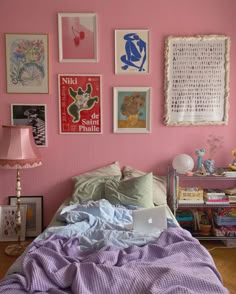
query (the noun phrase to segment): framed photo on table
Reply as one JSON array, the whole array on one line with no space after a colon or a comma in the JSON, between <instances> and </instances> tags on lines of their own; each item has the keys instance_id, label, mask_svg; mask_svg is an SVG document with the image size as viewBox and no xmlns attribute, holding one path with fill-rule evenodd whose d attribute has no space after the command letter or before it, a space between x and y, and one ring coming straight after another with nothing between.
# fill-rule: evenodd
<instances>
[{"instance_id":1,"label":"framed photo on table","mask_svg":"<svg viewBox=\"0 0 236 294\"><path fill-rule=\"evenodd\" d=\"M0 240L3 241L17 241L18 239L17 228L16 224L17 214L17 206L15 205L2 205L4 206L0 206ZM27 206L25 205L21 205L20 212L21 210L21 229L20 240L23 241L25 240L26 230L26 214Z\"/></svg>"},{"instance_id":2,"label":"framed photo on table","mask_svg":"<svg viewBox=\"0 0 236 294\"><path fill-rule=\"evenodd\" d=\"M151 87L113 87L113 133L151 133L151 128L150 108L151 92Z\"/></svg>"},{"instance_id":3,"label":"framed photo on table","mask_svg":"<svg viewBox=\"0 0 236 294\"><path fill-rule=\"evenodd\" d=\"M115 30L115 74L145 74L149 73L149 30Z\"/></svg>"},{"instance_id":4,"label":"framed photo on table","mask_svg":"<svg viewBox=\"0 0 236 294\"><path fill-rule=\"evenodd\" d=\"M97 33L97 18L96 14L92 13L58 13L58 19L59 59L60 62L98 62Z\"/></svg>"},{"instance_id":5,"label":"framed photo on table","mask_svg":"<svg viewBox=\"0 0 236 294\"><path fill-rule=\"evenodd\" d=\"M102 104L101 99L101 75L93 74L58 74L59 100L59 114L60 134L101 134L102 130L102 122L101 117L102 113L101 108Z\"/></svg>"},{"instance_id":6,"label":"framed photo on table","mask_svg":"<svg viewBox=\"0 0 236 294\"><path fill-rule=\"evenodd\" d=\"M6 46L6 58L7 80L7 93L37 93L41 94L45 93L49 93L49 85L48 62L48 34L5 34Z\"/></svg>"},{"instance_id":7,"label":"framed photo on table","mask_svg":"<svg viewBox=\"0 0 236 294\"><path fill-rule=\"evenodd\" d=\"M48 146L47 137L47 131L46 108L46 104L11 104L11 121L12 125L23 125L32 126L32 130L35 143L38 147L46 147Z\"/></svg>"},{"instance_id":8,"label":"framed photo on table","mask_svg":"<svg viewBox=\"0 0 236 294\"><path fill-rule=\"evenodd\" d=\"M43 228L43 196L21 196L20 198L21 204L26 205L27 205L26 218L26 236L29 237L35 237L39 235L42 232ZM12 205L16 205L17 201L17 197L15 196L9 196L9 204Z\"/></svg>"},{"instance_id":9,"label":"framed photo on table","mask_svg":"<svg viewBox=\"0 0 236 294\"><path fill-rule=\"evenodd\" d=\"M165 108L164 123L169 126L192 125L226 125L228 121L228 117L229 75L229 60L230 38L222 35L199 35L201 36L179 37L170 37L166 39L165 54Z\"/></svg>"}]
</instances>

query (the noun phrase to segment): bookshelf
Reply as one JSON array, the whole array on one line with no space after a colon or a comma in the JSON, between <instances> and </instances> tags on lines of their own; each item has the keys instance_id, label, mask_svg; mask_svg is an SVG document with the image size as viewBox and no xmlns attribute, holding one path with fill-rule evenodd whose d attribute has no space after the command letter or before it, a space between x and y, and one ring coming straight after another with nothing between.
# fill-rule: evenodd
<instances>
[{"instance_id":1,"label":"bookshelf","mask_svg":"<svg viewBox=\"0 0 236 294\"><path fill-rule=\"evenodd\" d=\"M172 173L170 177L172 180L172 186L170 206L171 206L174 214L182 227L190 231L193 236L202 240L217 240L236 239L236 218L231 218L223 216L225 212L236 208L236 203L230 203L220 204L216 203L212 204L198 203L178 203L178 193L180 188L191 187L201 187L204 189L212 188L211 189L222 187L223 190L236 185L236 175L228 177L224 176L213 176L215 175L199 176L197 175L189 176L178 174L174 171L169 171ZM210 221L208 229L210 231L206 232L202 231L202 225L200 229L200 218L206 216L207 216ZM218 215L222 212L222 216Z\"/></svg>"}]
</instances>

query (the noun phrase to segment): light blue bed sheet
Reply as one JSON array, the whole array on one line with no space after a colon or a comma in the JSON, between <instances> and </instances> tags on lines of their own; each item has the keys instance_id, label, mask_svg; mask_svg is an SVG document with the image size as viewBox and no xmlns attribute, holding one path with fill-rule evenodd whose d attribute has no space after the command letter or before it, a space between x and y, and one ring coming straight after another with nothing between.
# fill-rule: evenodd
<instances>
[{"instance_id":1,"label":"light blue bed sheet","mask_svg":"<svg viewBox=\"0 0 236 294\"><path fill-rule=\"evenodd\" d=\"M83 251L99 249L104 246L113 245L123 248L128 247L132 245L141 246L153 241L161 234L162 230L157 228L156 232L151 234L135 232L130 229L133 221L132 216L132 211L135 207L114 206L104 199L96 201L91 201L85 204L76 204L67 206L63 208L57 218L65 226L51 226L42 233L36 240L44 239L54 234L67 237L74 237L76 236L80 238L80 249Z\"/></svg>"}]
</instances>

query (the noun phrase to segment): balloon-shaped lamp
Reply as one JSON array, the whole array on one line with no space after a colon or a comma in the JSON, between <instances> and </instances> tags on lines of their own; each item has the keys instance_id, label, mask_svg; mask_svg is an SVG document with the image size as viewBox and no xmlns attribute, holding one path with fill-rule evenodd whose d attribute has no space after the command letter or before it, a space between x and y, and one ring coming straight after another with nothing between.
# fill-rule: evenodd
<instances>
[{"instance_id":1,"label":"balloon-shaped lamp","mask_svg":"<svg viewBox=\"0 0 236 294\"><path fill-rule=\"evenodd\" d=\"M180 154L175 157L172 163L173 168L175 169L177 173L182 174L186 174L188 172L193 170L194 166L194 161L192 157L187 154Z\"/></svg>"}]
</instances>

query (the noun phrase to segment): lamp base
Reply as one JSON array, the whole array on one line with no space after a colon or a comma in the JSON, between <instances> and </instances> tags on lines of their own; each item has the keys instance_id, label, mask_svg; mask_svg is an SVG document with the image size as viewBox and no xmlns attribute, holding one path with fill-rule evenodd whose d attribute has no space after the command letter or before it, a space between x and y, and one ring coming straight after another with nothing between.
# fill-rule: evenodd
<instances>
[{"instance_id":1,"label":"lamp base","mask_svg":"<svg viewBox=\"0 0 236 294\"><path fill-rule=\"evenodd\" d=\"M27 246L28 246L29 242L22 242L19 244L12 244L6 247L5 250L5 254L9 256L15 256L15 257L19 256L23 253Z\"/></svg>"}]
</instances>

